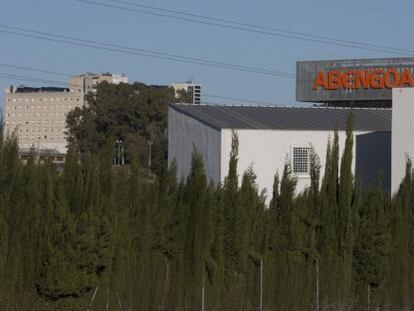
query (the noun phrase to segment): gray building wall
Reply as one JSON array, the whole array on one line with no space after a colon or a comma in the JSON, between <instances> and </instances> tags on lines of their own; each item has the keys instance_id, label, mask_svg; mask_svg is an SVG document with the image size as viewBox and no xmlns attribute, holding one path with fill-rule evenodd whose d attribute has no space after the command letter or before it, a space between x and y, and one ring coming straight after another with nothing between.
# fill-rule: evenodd
<instances>
[{"instance_id":1,"label":"gray building wall","mask_svg":"<svg viewBox=\"0 0 414 311\"><path fill-rule=\"evenodd\" d=\"M168 126L168 158L169 166L175 159L177 167L177 178L185 178L189 174L191 166L191 159L194 148L198 150L202 154L206 173L212 180L216 184L220 182L221 170L220 172L221 158L221 131L208 126L169 107Z\"/></svg>"}]
</instances>

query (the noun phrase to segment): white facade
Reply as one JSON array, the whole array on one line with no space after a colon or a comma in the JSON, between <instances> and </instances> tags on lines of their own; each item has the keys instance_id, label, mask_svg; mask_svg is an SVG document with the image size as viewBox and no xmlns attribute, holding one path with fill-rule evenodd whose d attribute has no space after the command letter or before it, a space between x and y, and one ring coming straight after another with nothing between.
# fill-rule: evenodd
<instances>
[{"instance_id":1,"label":"white facade","mask_svg":"<svg viewBox=\"0 0 414 311\"><path fill-rule=\"evenodd\" d=\"M11 86L6 88L5 93L5 134L15 132L19 140L19 148L23 151L33 148L43 150L49 150L61 153L66 153L67 144L66 129L66 117L69 112L77 107L81 107L85 105L85 95L89 92L96 92L96 88L97 84L105 81L112 84L127 83L128 79L125 75L103 74L85 74L71 77L68 88L39 88L17 87Z\"/></svg>"},{"instance_id":2,"label":"white facade","mask_svg":"<svg viewBox=\"0 0 414 311\"><path fill-rule=\"evenodd\" d=\"M328 141L333 139L333 131L311 130L281 130L235 129L239 138L239 148L238 173L240 182L245 171L252 166L257 176L257 183L259 191L266 190L268 200L270 199L275 173L282 175L285 161L293 161L293 148L313 149L319 157L321 166L321 179L324 171L326 153ZM232 136L232 130L227 128L219 129L214 128L180 112L170 108L169 113L169 162L176 161L178 178L185 178L190 170L192 153L195 148L202 154L206 173L215 184L223 182L228 172L228 167L230 156ZM293 173L298 178L297 191L302 192L310 183L309 173ZM354 156L358 147L360 139L365 139L376 133L367 131L354 131ZM340 155L342 155L345 143L346 135L345 131L338 131ZM355 157L352 165L354 173L357 161L360 168L367 164L362 162L361 157ZM373 148L372 152L379 153ZM291 166L295 171L295 165ZM369 155L364 157L369 159Z\"/></svg>"},{"instance_id":3,"label":"white facade","mask_svg":"<svg viewBox=\"0 0 414 311\"><path fill-rule=\"evenodd\" d=\"M240 183L244 171L246 171L251 165L257 176L257 183L259 191L265 189L269 197L272 192L274 177L277 172L281 178L286 160L291 163L293 168L293 148L312 148L318 156L321 164L321 176L325 166L325 159L328 141L333 139L333 131L304 131L282 130L246 130L242 129L237 131L239 139L239 152L238 171ZM228 165L230 158L232 131L229 129L223 129L221 137L221 181L223 181L228 172ZM310 184L310 178L309 173L296 173L292 174L297 178L297 192L301 192L307 188ZM338 131L339 143L339 149L340 155L342 155L346 137L345 131ZM368 132L356 132L355 135L363 134ZM355 171L355 161L353 161L353 171ZM354 155L355 153L355 144L354 146Z\"/></svg>"},{"instance_id":4,"label":"white facade","mask_svg":"<svg viewBox=\"0 0 414 311\"><path fill-rule=\"evenodd\" d=\"M65 132L66 130L66 119L67 113L76 107L81 107L83 104L83 93L78 91L66 89L63 91L58 91L18 92L15 88L11 87L6 91L5 102L5 130L6 134L16 133L19 140L19 148L25 150L32 148L53 150L60 153L65 153L67 144Z\"/></svg>"},{"instance_id":5,"label":"white facade","mask_svg":"<svg viewBox=\"0 0 414 311\"><path fill-rule=\"evenodd\" d=\"M414 88L397 88L393 90L393 100L392 123L392 192L395 193L399 188L401 182L405 174L406 162L409 157L413 162L414 160L414 100Z\"/></svg>"}]
</instances>

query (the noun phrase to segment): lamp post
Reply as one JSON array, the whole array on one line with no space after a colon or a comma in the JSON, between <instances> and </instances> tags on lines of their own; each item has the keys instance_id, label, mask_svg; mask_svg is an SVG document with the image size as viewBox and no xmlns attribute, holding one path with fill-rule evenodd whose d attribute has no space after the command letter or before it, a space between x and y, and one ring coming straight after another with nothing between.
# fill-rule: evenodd
<instances>
[{"instance_id":1,"label":"lamp post","mask_svg":"<svg viewBox=\"0 0 414 311\"><path fill-rule=\"evenodd\" d=\"M152 158L152 147L153 143L150 139L148 142L149 150L148 164L149 172L150 176L151 176L151 172Z\"/></svg>"},{"instance_id":2,"label":"lamp post","mask_svg":"<svg viewBox=\"0 0 414 311\"><path fill-rule=\"evenodd\" d=\"M121 146L122 140L118 139L117 141L116 139L117 147L117 158L116 163L117 165L121 165L121 155L120 157L121 151Z\"/></svg>"}]
</instances>

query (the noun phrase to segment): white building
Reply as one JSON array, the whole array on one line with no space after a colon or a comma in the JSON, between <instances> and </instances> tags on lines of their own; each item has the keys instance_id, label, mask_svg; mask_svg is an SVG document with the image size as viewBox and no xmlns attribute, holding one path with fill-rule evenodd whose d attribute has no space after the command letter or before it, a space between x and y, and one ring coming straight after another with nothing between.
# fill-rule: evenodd
<instances>
[{"instance_id":1,"label":"white building","mask_svg":"<svg viewBox=\"0 0 414 311\"><path fill-rule=\"evenodd\" d=\"M309 153L312 146L320 159L323 173L327 144L336 127L339 131L340 152L343 152L345 137L345 125L351 106L355 117L354 132L354 155L353 172L365 185L374 183L380 174L383 175L383 185L385 190L396 193L405 174L407 157L414 161L414 78L414 58L382 58L380 59L353 59L310 61L298 61L296 68L296 101L312 103L320 108L243 107L231 106L171 105L169 111L169 162L176 161L179 177L187 176L190 168L192 151L195 147L203 156L207 175L216 183L222 183L227 173L231 143L231 130L235 129L239 136L239 160L238 173L240 177L251 164L256 172L259 190L266 189L268 193L272 190L273 177L276 172L282 173L285 161L290 161L294 173L298 179L298 192L309 186Z\"/></svg>"},{"instance_id":2,"label":"white building","mask_svg":"<svg viewBox=\"0 0 414 311\"><path fill-rule=\"evenodd\" d=\"M22 153L27 152L30 148L59 153L65 153L67 144L65 132L66 130L66 117L68 113L76 107L82 107L85 103L85 95L89 92L95 93L98 83L105 81L111 83L118 84L122 82L127 83L128 79L124 75L102 74L88 74L70 77L69 88L45 87L40 87L10 86L5 89L5 134L15 132L19 140L19 147Z\"/></svg>"},{"instance_id":3,"label":"white building","mask_svg":"<svg viewBox=\"0 0 414 311\"><path fill-rule=\"evenodd\" d=\"M83 93L85 95L90 92L95 93L99 83L105 82L113 84L128 83L128 77L123 74L101 73L103 74L89 73L81 74L76 76L72 76L69 81L69 88L72 90L76 90Z\"/></svg>"},{"instance_id":4,"label":"white building","mask_svg":"<svg viewBox=\"0 0 414 311\"><path fill-rule=\"evenodd\" d=\"M83 104L83 93L76 90L72 90L68 88L47 88L49 87L38 88L18 87L10 86L5 93L5 130L6 134L16 133L19 140L19 149L26 150L33 148L45 150L47 149L59 153L65 153L66 149L66 117L67 113L76 107L81 107Z\"/></svg>"},{"instance_id":5,"label":"white building","mask_svg":"<svg viewBox=\"0 0 414 311\"><path fill-rule=\"evenodd\" d=\"M281 175L286 160L291 162L293 173L298 179L297 191L303 191L310 183L309 168L311 147L319 157L323 172L328 141L333 138L334 129L338 128L340 152L342 155L346 134L346 121L351 110L343 108L303 108L240 106L220 106L172 104L169 109L169 163L175 160L179 177L187 176L190 169L192 153L195 147L201 154L204 161L206 174L216 183L222 183L227 173L231 147L232 129L237 131L239 138L239 150L238 173L240 180L245 170L251 165L256 173L259 191L266 189L268 194L271 193L275 172ZM389 189L390 185L391 150L391 109L376 109L362 108L353 110L355 122L354 127L354 158L353 169L356 174L361 174L364 183L374 183L380 171L384 176L384 186Z\"/></svg>"},{"instance_id":6,"label":"white building","mask_svg":"<svg viewBox=\"0 0 414 311\"><path fill-rule=\"evenodd\" d=\"M393 90L393 101L392 124L392 192L395 193L399 188L401 182L405 175L407 157L414 161L414 112L414 88L397 88Z\"/></svg>"}]
</instances>

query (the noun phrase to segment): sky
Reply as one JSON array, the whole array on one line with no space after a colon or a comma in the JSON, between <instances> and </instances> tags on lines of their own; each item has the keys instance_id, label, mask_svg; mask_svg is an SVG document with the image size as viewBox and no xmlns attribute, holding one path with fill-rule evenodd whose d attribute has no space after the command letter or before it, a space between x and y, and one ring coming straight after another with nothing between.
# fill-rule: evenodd
<instances>
[{"instance_id":1,"label":"sky","mask_svg":"<svg viewBox=\"0 0 414 311\"><path fill-rule=\"evenodd\" d=\"M23 28L130 47L172 54L295 74L296 61L357 58L397 57L401 55L306 41L283 37L248 32L189 22L124 10L99 6L73 0L0 0L0 31L7 30L4 26ZM130 82L137 81L145 83L162 85L190 80L202 84L204 94L242 99L236 100L202 97L205 102L237 104L247 100L277 105L299 105L295 99L295 79L204 66L86 47L75 46L4 33L0 32L0 91L8 85L44 86L53 84L34 81L22 81L23 78L32 77L65 83L68 77L5 67L1 65L20 66L61 73L78 74L86 72L109 72L127 74ZM281 1L259 0L254 1L240 0L211 0L205 1L175 0L122 0L147 5L217 18L310 34L404 49L414 49L411 28L414 15L414 0L393 1L381 0L295 0ZM105 0L89 0L112 5L123 5ZM9 74L22 76L11 78Z\"/></svg>"}]
</instances>

